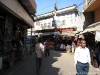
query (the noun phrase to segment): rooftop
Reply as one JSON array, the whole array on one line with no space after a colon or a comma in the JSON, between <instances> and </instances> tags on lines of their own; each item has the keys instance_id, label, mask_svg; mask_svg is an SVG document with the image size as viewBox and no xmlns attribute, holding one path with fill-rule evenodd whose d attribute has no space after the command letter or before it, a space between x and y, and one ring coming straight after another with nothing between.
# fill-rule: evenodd
<instances>
[{"instance_id":1,"label":"rooftop","mask_svg":"<svg viewBox=\"0 0 100 75\"><path fill-rule=\"evenodd\" d=\"M58 15L70 12L77 11L78 11L77 6L78 5L74 4L73 5L68 7L62 8L57 10L56 13ZM54 16L55 11L54 10L43 14L38 15L34 17L34 20L37 20L45 18Z\"/></svg>"}]
</instances>

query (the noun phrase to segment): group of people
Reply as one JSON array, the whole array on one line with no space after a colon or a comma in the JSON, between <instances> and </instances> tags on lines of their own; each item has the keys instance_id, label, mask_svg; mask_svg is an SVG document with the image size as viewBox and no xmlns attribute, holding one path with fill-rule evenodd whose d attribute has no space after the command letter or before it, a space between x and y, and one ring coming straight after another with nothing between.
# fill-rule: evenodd
<instances>
[{"instance_id":1,"label":"group of people","mask_svg":"<svg viewBox=\"0 0 100 75\"><path fill-rule=\"evenodd\" d=\"M49 40L45 40L45 42L42 42L42 40L40 38L35 46L35 50L36 64L37 74L39 75L40 73L41 62L44 58L45 57L49 56L50 54L49 49L50 51L50 45Z\"/></svg>"},{"instance_id":2,"label":"group of people","mask_svg":"<svg viewBox=\"0 0 100 75\"><path fill-rule=\"evenodd\" d=\"M99 68L100 62L100 42L96 43L93 49L91 46L88 46L90 50L91 58L91 64L92 64L94 68Z\"/></svg>"},{"instance_id":3,"label":"group of people","mask_svg":"<svg viewBox=\"0 0 100 75\"><path fill-rule=\"evenodd\" d=\"M86 45L86 40L82 39L78 39L76 42L72 42L73 46L75 46L74 51L75 51L74 54L74 62L76 66L76 68L77 74L75 75L87 75L89 71L89 66L92 65L96 65L92 62L96 60L94 59L99 59L95 61L97 61L97 63L100 63L99 58L100 56L98 56L99 54L97 53L100 53L100 52L97 51L100 51L100 46L98 43L98 48L97 46L95 52L94 50L95 58L94 57L94 56L90 50ZM48 57L50 55L49 52L50 48L50 44L48 40L46 40L43 44L42 41L43 40L39 39L37 45L36 43L35 48L36 62L37 72L39 75L40 71L41 62L45 56L46 58L48 54Z\"/></svg>"},{"instance_id":4,"label":"group of people","mask_svg":"<svg viewBox=\"0 0 100 75\"><path fill-rule=\"evenodd\" d=\"M75 48L79 46L79 43L81 39L76 40L78 41L74 40L75 41L64 39L66 40L59 40L58 38L56 45L56 50L60 50L65 51L68 53L71 53L69 52L74 53L75 49Z\"/></svg>"}]
</instances>

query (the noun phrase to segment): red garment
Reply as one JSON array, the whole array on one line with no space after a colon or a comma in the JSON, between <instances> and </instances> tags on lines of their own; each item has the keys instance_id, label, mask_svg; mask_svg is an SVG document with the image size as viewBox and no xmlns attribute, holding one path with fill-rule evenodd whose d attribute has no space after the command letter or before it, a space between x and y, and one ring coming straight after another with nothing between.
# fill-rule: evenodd
<instances>
[{"instance_id":1,"label":"red garment","mask_svg":"<svg viewBox=\"0 0 100 75\"><path fill-rule=\"evenodd\" d=\"M75 36L72 36L72 41L75 41Z\"/></svg>"},{"instance_id":2,"label":"red garment","mask_svg":"<svg viewBox=\"0 0 100 75\"><path fill-rule=\"evenodd\" d=\"M46 47L44 48L49 49L50 49L50 43L48 42L46 42Z\"/></svg>"}]
</instances>

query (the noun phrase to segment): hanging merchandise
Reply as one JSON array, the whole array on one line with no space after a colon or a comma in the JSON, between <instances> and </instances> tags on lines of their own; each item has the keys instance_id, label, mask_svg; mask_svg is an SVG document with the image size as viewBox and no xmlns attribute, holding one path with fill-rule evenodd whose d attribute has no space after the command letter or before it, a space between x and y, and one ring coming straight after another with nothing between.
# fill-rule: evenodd
<instances>
[{"instance_id":1,"label":"hanging merchandise","mask_svg":"<svg viewBox=\"0 0 100 75\"><path fill-rule=\"evenodd\" d=\"M95 37L95 41L100 41L100 31L96 31Z\"/></svg>"}]
</instances>

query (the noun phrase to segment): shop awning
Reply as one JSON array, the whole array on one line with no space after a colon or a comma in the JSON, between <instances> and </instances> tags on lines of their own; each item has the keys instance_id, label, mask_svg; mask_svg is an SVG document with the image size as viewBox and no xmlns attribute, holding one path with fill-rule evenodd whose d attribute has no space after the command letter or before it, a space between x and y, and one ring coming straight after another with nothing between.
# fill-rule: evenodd
<instances>
[{"instance_id":1,"label":"shop awning","mask_svg":"<svg viewBox=\"0 0 100 75\"><path fill-rule=\"evenodd\" d=\"M94 23L88 26L82 33L84 33L94 31L99 31L100 29L100 22L95 22L97 23Z\"/></svg>"},{"instance_id":2,"label":"shop awning","mask_svg":"<svg viewBox=\"0 0 100 75\"><path fill-rule=\"evenodd\" d=\"M33 15L36 13L36 4L35 0L17 0L24 5L32 16Z\"/></svg>"},{"instance_id":3,"label":"shop awning","mask_svg":"<svg viewBox=\"0 0 100 75\"><path fill-rule=\"evenodd\" d=\"M34 27L34 22L32 18L27 12L21 4L16 0L6 0L8 1L4 0L0 0L0 7L2 7L8 11L10 13L16 17L21 20L25 23L31 27Z\"/></svg>"}]
</instances>

